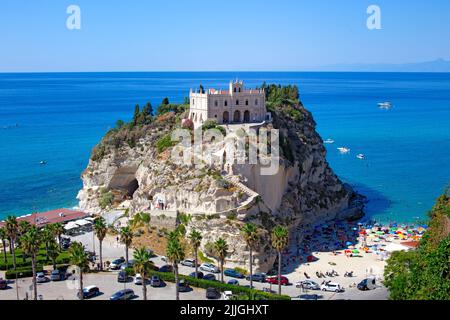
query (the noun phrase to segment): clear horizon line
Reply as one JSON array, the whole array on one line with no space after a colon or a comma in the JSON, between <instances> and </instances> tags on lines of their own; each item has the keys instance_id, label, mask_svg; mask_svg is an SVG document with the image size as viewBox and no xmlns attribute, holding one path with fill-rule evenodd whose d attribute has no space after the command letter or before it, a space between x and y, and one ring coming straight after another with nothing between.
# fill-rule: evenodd
<instances>
[{"instance_id":1,"label":"clear horizon line","mask_svg":"<svg viewBox=\"0 0 450 320\"><path fill-rule=\"evenodd\" d=\"M178 71L174 70L145 70L143 71L131 70L113 71L115 70L103 71L99 71L90 70L86 71L0 71L0 74L47 74L51 73L55 74L60 73L214 73L212 72L227 73L239 72L246 73L302 73L300 72L309 73L443 73L450 73L450 71L397 71L369 70L322 70L255 70L182 70Z\"/></svg>"}]
</instances>

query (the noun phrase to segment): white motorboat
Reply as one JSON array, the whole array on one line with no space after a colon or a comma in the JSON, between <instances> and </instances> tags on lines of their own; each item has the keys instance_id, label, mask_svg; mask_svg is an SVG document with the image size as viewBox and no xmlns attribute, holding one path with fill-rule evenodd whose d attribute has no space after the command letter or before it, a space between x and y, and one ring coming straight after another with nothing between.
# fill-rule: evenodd
<instances>
[{"instance_id":1,"label":"white motorboat","mask_svg":"<svg viewBox=\"0 0 450 320\"><path fill-rule=\"evenodd\" d=\"M350 152L350 149L346 147L338 147L340 148L336 148L338 149L340 153L345 154Z\"/></svg>"},{"instance_id":2,"label":"white motorboat","mask_svg":"<svg viewBox=\"0 0 450 320\"><path fill-rule=\"evenodd\" d=\"M390 102L381 102L383 103L378 103L378 107L381 109L388 109L392 108L392 103Z\"/></svg>"},{"instance_id":3,"label":"white motorboat","mask_svg":"<svg viewBox=\"0 0 450 320\"><path fill-rule=\"evenodd\" d=\"M323 142L326 144L333 144L334 142L334 140L330 139L328 139Z\"/></svg>"},{"instance_id":4,"label":"white motorboat","mask_svg":"<svg viewBox=\"0 0 450 320\"><path fill-rule=\"evenodd\" d=\"M356 157L361 160L364 160L365 159L365 155L363 154L358 154Z\"/></svg>"}]
</instances>

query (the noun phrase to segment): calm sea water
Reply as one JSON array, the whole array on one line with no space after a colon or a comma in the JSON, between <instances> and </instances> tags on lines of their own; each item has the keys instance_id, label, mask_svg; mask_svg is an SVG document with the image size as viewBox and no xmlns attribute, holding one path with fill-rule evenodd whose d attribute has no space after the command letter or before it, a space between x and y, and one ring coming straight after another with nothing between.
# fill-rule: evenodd
<instances>
[{"instance_id":1,"label":"calm sea water","mask_svg":"<svg viewBox=\"0 0 450 320\"><path fill-rule=\"evenodd\" d=\"M247 86L256 86L263 82L299 85L302 102L312 112L317 124L317 129L324 139L332 138L336 143L328 146L328 159L332 167L342 180L351 184L369 198L368 215L383 220L410 221L424 216L450 179L450 74L347 73L213 73L71 73L49 74L0 74L0 218L10 214L22 214L60 207L77 206L76 195L81 186L80 174L86 166L92 148L117 119L129 120L136 103L143 104L150 100L156 106L166 95L173 101L181 102L191 87L196 87L201 83L206 87L226 87L229 80L237 78L245 80ZM392 101L395 107L388 111L378 109L377 102ZM342 155L335 149L341 145L351 148L351 154ZM366 155L366 161L355 159L358 152ZM48 161L46 166L38 164L42 160Z\"/></svg>"}]
</instances>

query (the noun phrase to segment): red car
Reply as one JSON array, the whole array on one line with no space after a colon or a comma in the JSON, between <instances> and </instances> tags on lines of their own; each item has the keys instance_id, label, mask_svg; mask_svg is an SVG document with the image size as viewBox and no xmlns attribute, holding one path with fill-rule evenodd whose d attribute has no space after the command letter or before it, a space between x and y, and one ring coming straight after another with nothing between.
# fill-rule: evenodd
<instances>
[{"instance_id":1,"label":"red car","mask_svg":"<svg viewBox=\"0 0 450 320\"><path fill-rule=\"evenodd\" d=\"M270 284L274 284L278 285L278 276L274 276L274 277L267 278L266 282ZM289 280L285 276L281 276L281 285L287 285L289 284Z\"/></svg>"}]
</instances>

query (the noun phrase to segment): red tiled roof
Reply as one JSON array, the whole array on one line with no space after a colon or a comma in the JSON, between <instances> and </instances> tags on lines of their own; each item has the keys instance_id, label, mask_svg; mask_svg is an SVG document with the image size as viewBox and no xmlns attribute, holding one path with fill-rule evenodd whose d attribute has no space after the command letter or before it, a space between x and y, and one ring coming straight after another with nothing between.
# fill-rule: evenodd
<instances>
[{"instance_id":1,"label":"red tiled roof","mask_svg":"<svg viewBox=\"0 0 450 320\"><path fill-rule=\"evenodd\" d=\"M85 212L67 209L58 209L49 211L46 212L36 213L26 216L18 217L17 220L20 221L24 220L29 222L38 226L43 226L47 224L51 224L55 223L62 222L62 223L79 219L89 216L89 214ZM4 227L4 221L0 221L0 227Z\"/></svg>"}]
</instances>

